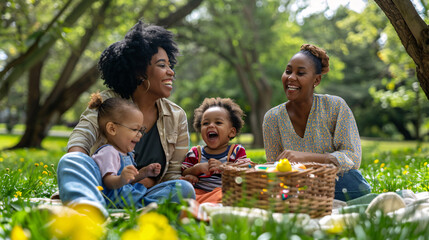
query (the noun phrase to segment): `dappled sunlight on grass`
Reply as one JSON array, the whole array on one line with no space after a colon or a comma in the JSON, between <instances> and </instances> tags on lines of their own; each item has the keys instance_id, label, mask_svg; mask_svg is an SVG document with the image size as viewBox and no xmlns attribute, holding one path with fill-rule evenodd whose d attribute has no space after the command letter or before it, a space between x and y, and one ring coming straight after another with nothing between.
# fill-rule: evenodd
<instances>
[{"instance_id":1,"label":"dappled sunlight on grass","mask_svg":"<svg viewBox=\"0 0 429 240\"><path fill-rule=\"evenodd\" d=\"M147 237L154 236L150 239L162 239L168 234L173 239L241 239L245 240L286 238L307 239L356 239L377 238L383 236L390 236L394 239L402 239L405 231L408 237L426 239L424 228L419 227L419 223L406 223L398 222L381 214L369 217L364 213L359 213L359 223L352 225L345 224L332 229L319 230L312 232L306 231L305 227L291 220L279 222L272 218L266 219L235 216L225 214L221 222L205 223L192 218L178 219L179 212L185 208L185 202L180 205L167 202L159 205L156 211L144 216L134 209L124 209L125 217L112 217L107 223L90 225L84 216L72 215L54 215L49 211L41 211L29 204L28 198L47 198L57 190L56 168L59 160L65 152L67 137L47 137L42 144L45 149L21 149L12 151L6 150L0 151L0 220L0 238L10 238L12 233L24 239L52 239L53 235L57 239L78 239L81 235L73 233L82 232L82 222L91 232L93 239L114 239L136 239L136 236ZM362 139L363 159L360 169L373 188L373 192L378 193L408 189L415 192L429 191L429 143L424 143L419 148L415 142L397 142L375 141ZM266 160L264 148L254 149L246 147L247 156L255 162L263 164ZM0 147L9 147L20 139L17 135L0 135Z\"/></svg>"}]
</instances>

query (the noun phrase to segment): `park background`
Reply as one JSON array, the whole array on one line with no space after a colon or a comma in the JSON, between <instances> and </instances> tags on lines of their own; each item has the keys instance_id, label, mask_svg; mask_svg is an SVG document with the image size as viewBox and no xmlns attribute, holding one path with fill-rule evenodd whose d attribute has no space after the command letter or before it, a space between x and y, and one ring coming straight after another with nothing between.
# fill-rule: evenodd
<instances>
[{"instance_id":1,"label":"park background","mask_svg":"<svg viewBox=\"0 0 429 240\"><path fill-rule=\"evenodd\" d=\"M429 141L428 100L421 88L416 75L416 65L403 46L395 30L381 9L373 1L345 1L341 4L331 4L336 1L214 1L193 0L189 1L94 1L45 1L7 1L1 4L2 26L0 33L0 67L1 71L0 92L0 120L4 130L10 133L17 124L23 124L22 137L16 147L38 147L54 125L73 127L86 107L90 93L105 89L98 73L96 65L101 52L109 45L122 39L127 30L140 19L152 24L163 25L175 33L180 49L173 92L170 98L186 111L192 133L193 110L207 97L228 97L233 99L246 111L245 126L242 133L251 133L250 143L246 142L247 147L263 147L261 127L264 113L270 108L286 101L281 82L281 76L289 59L306 42L325 48L330 57L330 70L315 91L340 96L345 99L354 113L361 136L380 139ZM413 1L418 12L423 19L427 19L427 1ZM359 7L350 8L360 2Z\"/></svg>"},{"instance_id":2,"label":"park background","mask_svg":"<svg viewBox=\"0 0 429 240\"><path fill-rule=\"evenodd\" d=\"M262 138L262 119L267 110L286 101L280 78L290 57L306 42L325 48L330 58L330 70L316 89L316 93L337 95L344 98L354 113L362 140L363 154L361 169L363 174L373 187L373 192L377 193L407 189L417 192L429 191L428 151L429 147L429 109L426 82L418 78L416 62L406 50L397 32L379 5L394 1L336 1L252 0L186 0L166 1L138 0L134 1L116 0L64 0L58 1L42 0L8 0L0 3L0 160L0 237L9 237L12 229L21 228L30 233L33 239L45 239L49 232L42 217L22 206L29 197L48 197L57 190L55 171L59 159L66 151L67 138L86 106L91 93L105 89L98 73L96 64L101 53L107 46L122 39L126 32L141 18L147 23L165 26L175 34L180 49L173 92L170 98L187 112L192 145L202 143L192 127L194 109L207 97L228 97L234 99L246 113L245 126L240 136L234 140L245 145L249 156L257 162L265 161ZM403 239L401 234L420 237L428 235L413 232L411 228L382 218L377 220L365 220L365 228L352 228L333 236L354 237L360 234L377 238L388 235L395 239ZM183 227L170 216L169 220L183 239L206 239L225 232L234 236L241 230L242 239L254 239L264 233L251 227L239 230L224 228L201 231L200 224ZM119 238L124 230L133 228L138 217L132 216L131 221L117 220L110 224L108 236L112 239ZM411 5L423 22L428 22L429 2L424 0L413 0ZM280 230L271 228L272 234L297 234L296 226ZM322 238L333 237L322 233Z\"/></svg>"}]
</instances>

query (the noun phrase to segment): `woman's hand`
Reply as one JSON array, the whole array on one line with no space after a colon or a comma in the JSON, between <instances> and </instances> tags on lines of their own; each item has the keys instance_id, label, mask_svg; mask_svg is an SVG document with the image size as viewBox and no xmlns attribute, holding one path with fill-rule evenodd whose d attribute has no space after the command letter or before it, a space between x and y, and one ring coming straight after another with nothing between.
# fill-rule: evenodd
<instances>
[{"instance_id":1,"label":"woman's hand","mask_svg":"<svg viewBox=\"0 0 429 240\"><path fill-rule=\"evenodd\" d=\"M314 158L314 157L313 153L303 152L296 151L290 150L285 150L277 157L276 161L278 161L281 159L286 158L290 161L288 162L306 162L313 161L315 160L310 160Z\"/></svg>"},{"instance_id":2,"label":"woman's hand","mask_svg":"<svg viewBox=\"0 0 429 240\"><path fill-rule=\"evenodd\" d=\"M290 162L294 162L301 163L308 162L327 163L331 163L335 164L336 162L336 158L332 155L328 153L323 154L317 153L304 152L289 150L285 150L277 157L276 161L279 161L280 159L287 158Z\"/></svg>"}]
</instances>

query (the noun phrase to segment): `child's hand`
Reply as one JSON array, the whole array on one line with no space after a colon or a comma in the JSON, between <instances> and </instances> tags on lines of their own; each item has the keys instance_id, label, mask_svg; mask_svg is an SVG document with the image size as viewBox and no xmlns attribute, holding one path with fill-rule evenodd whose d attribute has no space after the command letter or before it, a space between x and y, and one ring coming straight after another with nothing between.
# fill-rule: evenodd
<instances>
[{"instance_id":1,"label":"child's hand","mask_svg":"<svg viewBox=\"0 0 429 240\"><path fill-rule=\"evenodd\" d=\"M194 185L195 184L199 181L198 177L190 174L188 174L188 175L180 177L180 179L185 180L189 182Z\"/></svg>"},{"instance_id":2,"label":"child's hand","mask_svg":"<svg viewBox=\"0 0 429 240\"><path fill-rule=\"evenodd\" d=\"M198 174L197 175L205 174L206 175L210 175L209 166L209 164L207 163L197 163L199 164L195 164L193 167Z\"/></svg>"},{"instance_id":3,"label":"child's hand","mask_svg":"<svg viewBox=\"0 0 429 240\"><path fill-rule=\"evenodd\" d=\"M210 158L208 162L209 170L210 172L215 173L220 173L222 172L221 165L224 165L219 160L212 158L211 159Z\"/></svg>"},{"instance_id":4,"label":"child's hand","mask_svg":"<svg viewBox=\"0 0 429 240\"><path fill-rule=\"evenodd\" d=\"M233 164L233 166L242 167L248 167L250 168L256 165L256 163L252 162L250 158L244 158L236 160Z\"/></svg>"},{"instance_id":5,"label":"child's hand","mask_svg":"<svg viewBox=\"0 0 429 240\"><path fill-rule=\"evenodd\" d=\"M129 183L133 181L134 180L136 175L138 175L139 172L138 171L133 165L127 165L129 166L125 166L120 175L121 183L124 185Z\"/></svg>"},{"instance_id":6,"label":"child's hand","mask_svg":"<svg viewBox=\"0 0 429 240\"><path fill-rule=\"evenodd\" d=\"M158 176L161 170L161 165L158 163L152 163L147 166L140 169L140 172L143 172L145 177L154 177Z\"/></svg>"}]
</instances>

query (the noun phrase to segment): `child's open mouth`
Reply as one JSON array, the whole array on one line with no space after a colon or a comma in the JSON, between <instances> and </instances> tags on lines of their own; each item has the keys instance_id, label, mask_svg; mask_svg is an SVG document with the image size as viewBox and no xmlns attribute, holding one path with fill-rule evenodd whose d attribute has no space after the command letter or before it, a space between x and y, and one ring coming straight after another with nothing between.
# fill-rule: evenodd
<instances>
[{"instance_id":1,"label":"child's open mouth","mask_svg":"<svg viewBox=\"0 0 429 240\"><path fill-rule=\"evenodd\" d=\"M213 139L219 136L218 135L216 132L208 132L207 135L209 139Z\"/></svg>"}]
</instances>

